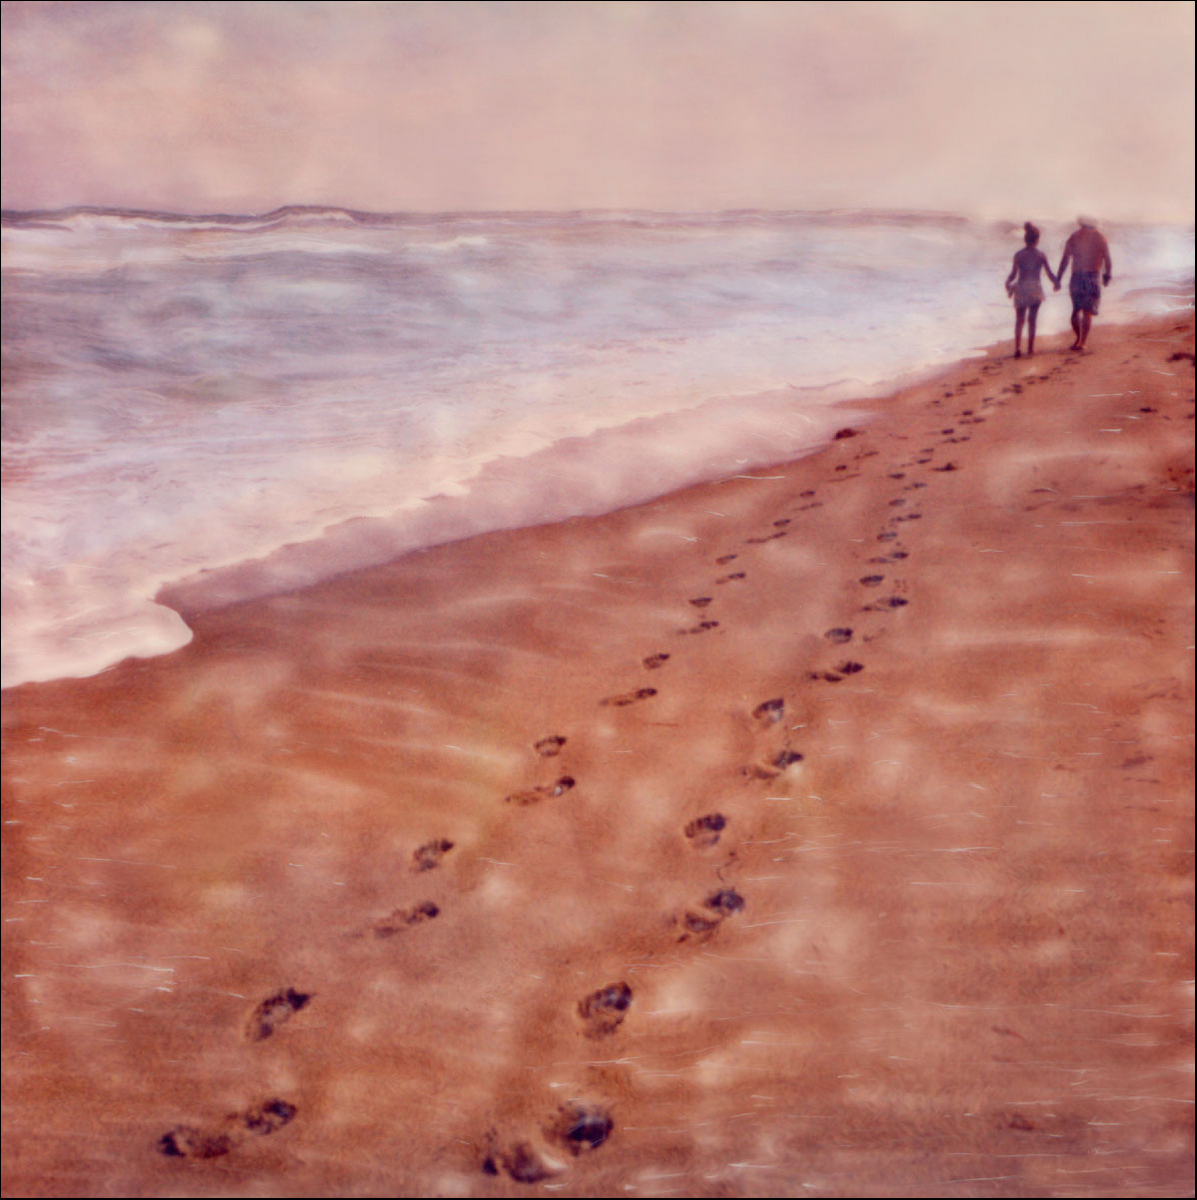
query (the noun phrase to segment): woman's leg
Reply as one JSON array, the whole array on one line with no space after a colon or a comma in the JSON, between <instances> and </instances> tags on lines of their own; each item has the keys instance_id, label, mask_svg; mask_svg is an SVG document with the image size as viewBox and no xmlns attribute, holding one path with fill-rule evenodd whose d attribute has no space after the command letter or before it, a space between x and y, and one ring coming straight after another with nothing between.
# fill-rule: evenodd
<instances>
[{"instance_id":1,"label":"woman's leg","mask_svg":"<svg viewBox=\"0 0 1197 1200\"><path fill-rule=\"evenodd\" d=\"M1037 320L1037 316L1039 304L1029 306L1027 317L1027 333L1028 341L1027 350L1028 356L1033 355Z\"/></svg>"},{"instance_id":2,"label":"woman's leg","mask_svg":"<svg viewBox=\"0 0 1197 1200\"><path fill-rule=\"evenodd\" d=\"M1017 305L1016 310L1015 341L1015 358L1021 357L1021 344L1022 334L1026 313L1026 308Z\"/></svg>"}]
</instances>

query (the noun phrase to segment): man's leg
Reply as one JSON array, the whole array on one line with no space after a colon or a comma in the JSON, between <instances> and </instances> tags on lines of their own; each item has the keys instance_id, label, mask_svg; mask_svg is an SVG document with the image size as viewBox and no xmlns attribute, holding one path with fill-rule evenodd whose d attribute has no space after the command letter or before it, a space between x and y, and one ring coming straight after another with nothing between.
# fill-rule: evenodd
<instances>
[{"instance_id":1,"label":"man's leg","mask_svg":"<svg viewBox=\"0 0 1197 1200\"><path fill-rule=\"evenodd\" d=\"M1069 349L1075 350L1080 349L1082 345L1082 338L1080 313L1080 309L1074 306L1071 317L1071 324L1074 334L1074 342Z\"/></svg>"},{"instance_id":2,"label":"man's leg","mask_svg":"<svg viewBox=\"0 0 1197 1200\"><path fill-rule=\"evenodd\" d=\"M1087 310L1083 310L1080 315L1080 330L1078 334L1078 349L1084 349L1091 326L1092 314Z\"/></svg>"}]
</instances>

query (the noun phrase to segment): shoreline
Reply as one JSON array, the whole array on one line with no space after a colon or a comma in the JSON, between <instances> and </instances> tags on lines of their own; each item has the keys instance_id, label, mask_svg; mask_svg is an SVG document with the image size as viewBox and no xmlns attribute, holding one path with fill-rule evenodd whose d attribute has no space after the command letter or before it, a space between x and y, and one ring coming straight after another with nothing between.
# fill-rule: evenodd
<instances>
[{"instance_id":1,"label":"shoreline","mask_svg":"<svg viewBox=\"0 0 1197 1200\"><path fill-rule=\"evenodd\" d=\"M547 1184L573 1195L643 1194L1150 1195L1191 1186L1192 1148L1184 1064L1191 1061L1192 740L1192 311L1146 322L1095 325L1089 354L1068 355L1050 334L1030 360L987 352L868 404L873 416L814 453L598 516L476 535L286 593L190 613L191 644L94 675L5 688L5 1194L386 1194L525 1195Z\"/></svg>"},{"instance_id":2,"label":"shoreline","mask_svg":"<svg viewBox=\"0 0 1197 1200\"><path fill-rule=\"evenodd\" d=\"M262 553L168 578L142 597L129 594L120 602L130 611L126 623L148 619L133 609L143 605L155 610L151 624L133 639L155 638L171 645L154 653L128 653L86 674L67 673L30 678L0 687L0 694L26 686L92 678L120 667L126 661L147 661L173 653L190 643L190 618L195 614L284 595L476 537L587 519L663 501L675 493L736 478L733 473L719 472L704 480L672 482L659 492L596 510L594 497L564 497L556 503L583 511L544 516L534 512L540 502L535 493L522 494L518 480L529 473L547 483L572 457L592 475L598 462L593 443L627 441L629 459L636 449L670 439L680 425L704 424L705 409L734 407L738 397L714 397L691 408L645 417L560 440L516 459L503 456L483 462L464 495L439 493L422 499L420 508L405 514L403 525L392 516L366 512L341 520L308 537L296 537ZM841 391L840 398L797 418L826 433L829 439L776 459L748 460L744 470L770 470L822 453L834 440L834 431L845 423L873 423L894 397L968 370L970 365L1000 358L1005 341L974 349L956 361L919 367L851 390L847 379L793 388L795 395ZM478 528L476 510L511 508L502 525ZM1136 325L1144 319L1128 317L1117 325ZM780 402L777 415L784 420L787 406ZM121 636L129 631L110 630L105 636ZM75 635L95 641L95 633Z\"/></svg>"}]
</instances>

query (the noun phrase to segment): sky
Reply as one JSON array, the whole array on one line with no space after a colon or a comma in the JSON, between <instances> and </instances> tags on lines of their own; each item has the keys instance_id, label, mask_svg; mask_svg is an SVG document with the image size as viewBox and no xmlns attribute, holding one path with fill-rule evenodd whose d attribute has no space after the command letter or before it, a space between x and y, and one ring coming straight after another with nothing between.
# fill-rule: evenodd
<instances>
[{"instance_id":1,"label":"sky","mask_svg":"<svg viewBox=\"0 0 1197 1200\"><path fill-rule=\"evenodd\" d=\"M323 2L11 2L3 3L2 203L6 209L50 209L81 204L187 212L262 212L284 204L322 204L381 211L643 208L658 210L900 208L1000 217L1068 218L1083 210L1101 218L1191 221L1194 201L1194 4L1183 2L1042 3L698 2Z\"/></svg>"}]
</instances>

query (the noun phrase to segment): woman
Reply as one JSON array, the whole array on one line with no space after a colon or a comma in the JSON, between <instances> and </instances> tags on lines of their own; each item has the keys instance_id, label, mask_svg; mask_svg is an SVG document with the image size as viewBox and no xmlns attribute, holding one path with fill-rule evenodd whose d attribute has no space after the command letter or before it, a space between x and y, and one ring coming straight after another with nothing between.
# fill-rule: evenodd
<instances>
[{"instance_id":1,"label":"woman","mask_svg":"<svg viewBox=\"0 0 1197 1200\"><path fill-rule=\"evenodd\" d=\"M1012 297L1016 311L1015 340L1015 358L1021 357L1021 343L1024 320L1027 324L1028 338L1028 356L1033 354L1038 309L1044 298L1044 293L1039 272L1044 269L1054 286L1059 287L1058 279L1052 272L1046 256L1038 248L1040 232L1032 223L1024 223L1026 246L1015 254L1011 271L1006 281L1007 294Z\"/></svg>"}]
</instances>

